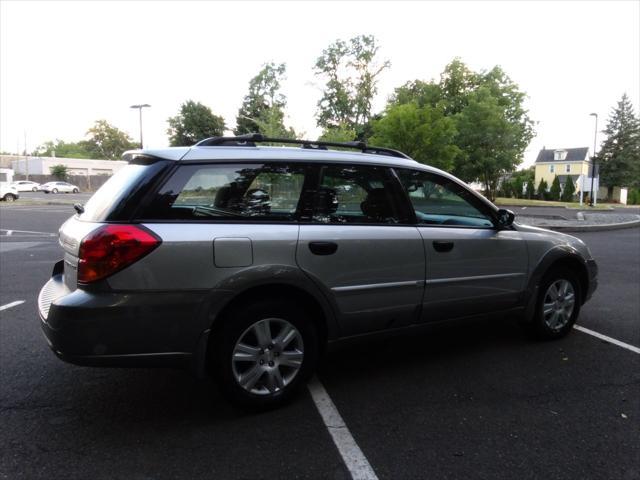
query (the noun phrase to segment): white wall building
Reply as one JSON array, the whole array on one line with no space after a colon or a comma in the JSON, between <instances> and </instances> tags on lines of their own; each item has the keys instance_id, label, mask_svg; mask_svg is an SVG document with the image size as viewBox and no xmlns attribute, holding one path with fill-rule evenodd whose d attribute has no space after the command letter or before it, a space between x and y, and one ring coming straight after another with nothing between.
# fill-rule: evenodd
<instances>
[{"instance_id":1,"label":"white wall building","mask_svg":"<svg viewBox=\"0 0 640 480\"><path fill-rule=\"evenodd\" d=\"M34 174L51 175L51 167L57 165L66 165L68 175L112 175L128 163L124 161L98 160L51 157L27 157L12 161L12 167L16 174Z\"/></svg>"}]
</instances>

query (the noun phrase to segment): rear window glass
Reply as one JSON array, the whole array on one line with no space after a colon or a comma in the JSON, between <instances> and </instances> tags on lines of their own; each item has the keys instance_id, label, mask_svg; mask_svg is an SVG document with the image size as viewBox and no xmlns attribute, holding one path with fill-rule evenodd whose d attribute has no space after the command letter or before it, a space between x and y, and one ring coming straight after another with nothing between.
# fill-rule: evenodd
<instances>
[{"instance_id":1,"label":"rear window glass","mask_svg":"<svg viewBox=\"0 0 640 480\"><path fill-rule=\"evenodd\" d=\"M218 164L214 165L186 165L181 167L161 190L149 211L144 214L144 218L162 220L183 220L202 221L221 220L294 221L297 212L305 177L306 167L277 164Z\"/></svg>"},{"instance_id":2,"label":"rear window glass","mask_svg":"<svg viewBox=\"0 0 640 480\"><path fill-rule=\"evenodd\" d=\"M130 164L124 167L107 180L93 195L84 206L84 213L79 216L80 220L91 221L102 221L106 220L110 212L116 208L121 201L125 199L136 185L140 179L151 166L145 165Z\"/></svg>"}]
</instances>

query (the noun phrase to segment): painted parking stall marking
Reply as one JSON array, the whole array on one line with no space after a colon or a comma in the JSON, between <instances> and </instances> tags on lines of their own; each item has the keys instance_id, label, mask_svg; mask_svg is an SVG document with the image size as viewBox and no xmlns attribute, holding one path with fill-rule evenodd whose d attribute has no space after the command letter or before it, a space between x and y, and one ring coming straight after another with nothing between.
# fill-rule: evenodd
<instances>
[{"instance_id":1,"label":"painted parking stall marking","mask_svg":"<svg viewBox=\"0 0 640 480\"><path fill-rule=\"evenodd\" d=\"M0 229L0 236L35 236L54 237L58 235L56 233L48 232L32 231L9 229Z\"/></svg>"},{"instance_id":2,"label":"painted parking stall marking","mask_svg":"<svg viewBox=\"0 0 640 480\"><path fill-rule=\"evenodd\" d=\"M605 335L599 333L581 326L574 325L574 329L593 336L600 339L604 341L633 352L640 355L640 348L630 344L626 343Z\"/></svg>"},{"instance_id":3,"label":"painted parking stall marking","mask_svg":"<svg viewBox=\"0 0 640 480\"><path fill-rule=\"evenodd\" d=\"M377 480L377 477L370 464L359 447L327 392L321 382L315 377L308 383L308 388L316 407L336 446L346 466L354 480Z\"/></svg>"},{"instance_id":4,"label":"painted parking stall marking","mask_svg":"<svg viewBox=\"0 0 640 480\"><path fill-rule=\"evenodd\" d=\"M22 300L18 300L13 302L0 306L0 311L3 311L22 304L26 301Z\"/></svg>"}]
</instances>

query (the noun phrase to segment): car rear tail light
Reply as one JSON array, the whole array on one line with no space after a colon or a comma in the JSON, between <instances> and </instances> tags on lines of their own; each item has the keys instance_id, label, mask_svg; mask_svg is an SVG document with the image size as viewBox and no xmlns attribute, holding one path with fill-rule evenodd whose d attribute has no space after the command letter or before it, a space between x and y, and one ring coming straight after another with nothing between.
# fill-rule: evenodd
<instances>
[{"instance_id":1,"label":"car rear tail light","mask_svg":"<svg viewBox=\"0 0 640 480\"><path fill-rule=\"evenodd\" d=\"M85 284L101 280L130 265L148 254L160 245L161 239L143 226L112 224L103 226L92 232L84 238L80 244L78 270L77 278L79 283Z\"/></svg>"}]
</instances>

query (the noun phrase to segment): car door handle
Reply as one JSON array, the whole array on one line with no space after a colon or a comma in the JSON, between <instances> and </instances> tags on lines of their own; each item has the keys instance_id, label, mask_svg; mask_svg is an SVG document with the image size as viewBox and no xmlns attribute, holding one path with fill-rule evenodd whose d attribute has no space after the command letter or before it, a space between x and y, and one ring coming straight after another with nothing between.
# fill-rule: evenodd
<instances>
[{"instance_id":1,"label":"car door handle","mask_svg":"<svg viewBox=\"0 0 640 480\"><path fill-rule=\"evenodd\" d=\"M454 242L450 241L433 241L433 245L434 249L438 252L448 252L452 250L454 246Z\"/></svg>"},{"instance_id":2,"label":"car door handle","mask_svg":"<svg viewBox=\"0 0 640 480\"><path fill-rule=\"evenodd\" d=\"M330 255L335 253L338 248L338 244L334 242L325 242L318 241L309 243L309 248L312 253L316 255Z\"/></svg>"}]
</instances>

